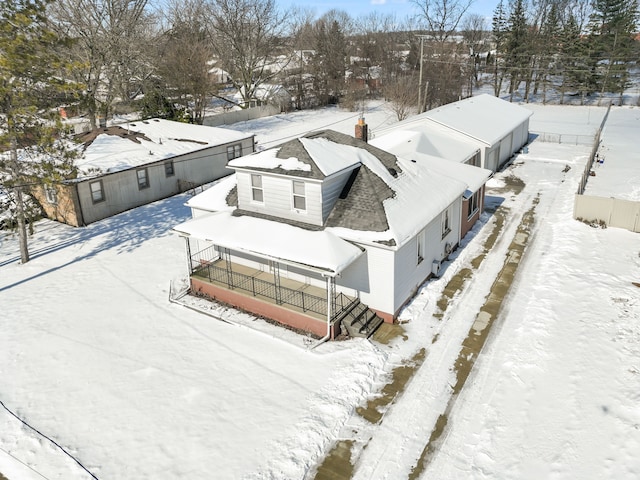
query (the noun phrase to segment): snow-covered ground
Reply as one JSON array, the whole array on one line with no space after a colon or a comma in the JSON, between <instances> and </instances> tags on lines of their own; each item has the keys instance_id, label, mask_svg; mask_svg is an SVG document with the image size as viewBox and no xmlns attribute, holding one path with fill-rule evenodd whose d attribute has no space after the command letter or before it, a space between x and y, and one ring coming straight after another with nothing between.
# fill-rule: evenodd
<instances>
[{"instance_id":1,"label":"snow-covered ground","mask_svg":"<svg viewBox=\"0 0 640 480\"><path fill-rule=\"evenodd\" d=\"M32 479L303 479L337 440L356 427L371 435L366 449L358 452L354 478L405 478L416 463L450 397L453 365L465 335L501 266L519 220L539 195L535 222L521 266L497 323L465 386L451 410L442 445L424 473L423 478L603 478L632 479L640 477L640 289L631 283L640 281L640 235L617 229L595 229L571 219L573 196L590 147L536 142L507 169L492 178L488 196L510 209L500 239L441 322L433 317L434 305L448 279L480 252L495 218L486 212L439 280L428 282L402 314L407 337L385 346L364 340L328 343L309 351L307 338L220 307L211 312L219 317L242 320L233 325L168 302L169 282L187 274L184 245L169 229L188 218L185 195L164 200L79 229L47 221L40 222L30 243L33 261L20 266L16 238L0 232L0 400L9 410L71 453L94 477L52 443L0 408L0 471L11 480ZM313 129L332 128L351 135L359 114L332 109L283 115L233 126L256 134L260 145L270 146ZM391 369L423 347L427 349L426 361L378 426L365 425L353 411L384 384ZM583 108L566 107L566 121L557 124L557 115L535 106L533 124L584 125L576 129L588 135L595 131ZM379 106L364 113L372 132L394 121L393 114ZM514 174L527 184L518 196L503 189L505 176Z\"/></svg>"}]
</instances>

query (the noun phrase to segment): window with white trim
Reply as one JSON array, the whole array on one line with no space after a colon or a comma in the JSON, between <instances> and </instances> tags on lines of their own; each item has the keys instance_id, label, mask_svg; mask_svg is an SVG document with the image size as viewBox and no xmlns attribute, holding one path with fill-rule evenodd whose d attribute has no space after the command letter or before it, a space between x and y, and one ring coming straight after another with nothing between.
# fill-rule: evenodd
<instances>
[{"instance_id":1,"label":"window with white trim","mask_svg":"<svg viewBox=\"0 0 640 480\"><path fill-rule=\"evenodd\" d=\"M479 207L479 202L480 192L478 189L469 199L469 217L473 216L477 211Z\"/></svg>"},{"instance_id":2,"label":"window with white trim","mask_svg":"<svg viewBox=\"0 0 640 480\"><path fill-rule=\"evenodd\" d=\"M451 230L451 222L450 213L449 209L447 209L443 212L442 217L442 238L444 238Z\"/></svg>"},{"instance_id":3,"label":"window with white trim","mask_svg":"<svg viewBox=\"0 0 640 480\"><path fill-rule=\"evenodd\" d=\"M240 144L234 144L236 145L231 145L227 146L227 160L229 161L242 156L242 145Z\"/></svg>"},{"instance_id":4,"label":"window with white trim","mask_svg":"<svg viewBox=\"0 0 640 480\"><path fill-rule=\"evenodd\" d=\"M49 204L56 205L58 202L57 195L57 191L54 185L45 185L44 188L44 192L46 200Z\"/></svg>"},{"instance_id":5,"label":"window with white trim","mask_svg":"<svg viewBox=\"0 0 640 480\"><path fill-rule=\"evenodd\" d=\"M148 170L145 166L145 168L141 168L136 170L137 179L139 190L145 189L149 187L150 186L148 176Z\"/></svg>"},{"instance_id":6,"label":"window with white trim","mask_svg":"<svg viewBox=\"0 0 640 480\"><path fill-rule=\"evenodd\" d=\"M262 175L256 174L251 174L252 198L253 201L262 203L264 201L263 196L262 179Z\"/></svg>"},{"instance_id":7,"label":"window with white trim","mask_svg":"<svg viewBox=\"0 0 640 480\"><path fill-rule=\"evenodd\" d=\"M294 209L301 210L306 210L306 205L305 184L303 181L299 181L293 180L293 203Z\"/></svg>"},{"instance_id":8,"label":"window with white trim","mask_svg":"<svg viewBox=\"0 0 640 480\"><path fill-rule=\"evenodd\" d=\"M102 180L97 180L89 183L90 193L91 191L92 202L95 204L101 202L105 200L105 195L104 193Z\"/></svg>"},{"instance_id":9,"label":"window with white trim","mask_svg":"<svg viewBox=\"0 0 640 480\"><path fill-rule=\"evenodd\" d=\"M165 171L165 175L166 177L170 177L175 175L175 172L173 160L170 160L164 163Z\"/></svg>"}]
</instances>

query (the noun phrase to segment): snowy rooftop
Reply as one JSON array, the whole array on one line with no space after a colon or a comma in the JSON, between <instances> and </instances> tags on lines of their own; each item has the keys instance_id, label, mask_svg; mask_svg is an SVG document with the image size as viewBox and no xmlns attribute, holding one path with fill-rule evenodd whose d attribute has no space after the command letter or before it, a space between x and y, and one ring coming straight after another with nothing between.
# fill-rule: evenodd
<instances>
[{"instance_id":1,"label":"snowy rooftop","mask_svg":"<svg viewBox=\"0 0 640 480\"><path fill-rule=\"evenodd\" d=\"M417 120L411 118L393 125L383 130L374 138L369 143L396 155L411 159L415 153L426 154L457 162L465 162L478 152L478 148L466 136L434 122L427 121L423 118Z\"/></svg>"},{"instance_id":2,"label":"snowy rooftop","mask_svg":"<svg viewBox=\"0 0 640 480\"><path fill-rule=\"evenodd\" d=\"M526 120L531 116L532 112L525 108L488 94L483 94L472 97L428 111L413 118L417 120L425 118L464 133L488 145L494 145L510 132L513 128Z\"/></svg>"},{"instance_id":3,"label":"snowy rooftop","mask_svg":"<svg viewBox=\"0 0 640 480\"><path fill-rule=\"evenodd\" d=\"M229 212L219 212L185 222L173 228L176 232L215 242L218 245L249 253L258 253L284 263L296 263L321 269L331 276L338 274L362 254L362 250L354 245L341 239L327 231L312 231L282 223L244 216L235 217Z\"/></svg>"},{"instance_id":4,"label":"snowy rooftop","mask_svg":"<svg viewBox=\"0 0 640 480\"><path fill-rule=\"evenodd\" d=\"M310 170L299 165L308 165L326 175L357 166L362 166L346 197L338 200L327 220L325 231L333 232L342 238L357 242L376 242L394 245L402 245L430 222L468 189L477 190L490 175L490 171L425 155L417 155L411 160L396 157L347 135L329 131L322 131L269 150L232 161L231 166L247 168L257 167L262 171L273 170L280 174L284 169L289 175L306 177ZM226 210L233 208L226 203L227 196L233 187L232 178L217 184L189 201L189 207L213 211ZM300 158L288 157L281 162L273 153L300 147L304 148L304 163ZM278 251L269 250L262 245L261 253L280 258L286 256L290 242L278 242ZM212 229L208 232L200 229L189 232L207 239L221 230L220 226L207 225ZM252 231L262 231L263 219L246 217L245 222L256 221ZM383 186L383 190L370 184L371 177ZM310 239L320 232L308 232ZM238 242L242 242L242 233L237 233ZM381 224L379 216L385 217ZM287 144L294 144L288 149Z\"/></svg>"},{"instance_id":5,"label":"snowy rooftop","mask_svg":"<svg viewBox=\"0 0 640 480\"><path fill-rule=\"evenodd\" d=\"M93 169L97 169L101 172L110 172L122 170L169 158L218 145L241 140L252 136L230 129L189 124L161 119L152 119L133 122L117 127L107 128L85 134L79 139L88 138L84 155L75 162L82 174L87 174Z\"/></svg>"}]
</instances>

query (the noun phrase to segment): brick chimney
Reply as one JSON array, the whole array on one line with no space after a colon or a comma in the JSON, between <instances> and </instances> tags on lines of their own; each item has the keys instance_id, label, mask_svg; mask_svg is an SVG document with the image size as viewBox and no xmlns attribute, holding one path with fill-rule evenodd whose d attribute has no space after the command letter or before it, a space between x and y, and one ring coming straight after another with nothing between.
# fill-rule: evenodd
<instances>
[{"instance_id":1,"label":"brick chimney","mask_svg":"<svg viewBox=\"0 0 640 480\"><path fill-rule=\"evenodd\" d=\"M355 127L355 138L362 140L365 142L368 142L368 126L365 122L365 121L364 117L359 117L358 122Z\"/></svg>"}]
</instances>

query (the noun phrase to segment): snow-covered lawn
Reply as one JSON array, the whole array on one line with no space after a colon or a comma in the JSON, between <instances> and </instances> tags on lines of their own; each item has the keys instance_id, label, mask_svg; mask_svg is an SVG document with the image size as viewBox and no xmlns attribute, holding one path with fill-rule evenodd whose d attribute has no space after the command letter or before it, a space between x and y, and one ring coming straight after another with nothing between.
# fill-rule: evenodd
<instances>
[{"instance_id":1,"label":"snow-covered lawn","mask_svg":"<svg viewBox=\"0 0 640 480\"><path fill-rule=\"evenodd\" d=\"M308 351L305 339L242 314L244 327L223 322L168 302L169 282L186 275L184 244L170 229L189 217L184 194L78 229L43 220L31 242L32 262L20 266L16 238L0 232L0 401L26 422L61 445L99 479L303 479L337 440L360 428L367 448L359 452L354 478L405 478L417 461L435 423L449 401L452 367L464 338L497 273L520 218L539 194L535 223L524 258L501 316L452 410L440 450L426 470L423 478L603 478L632 479L640 477L640 289L631 283L640 281L640 235L617 229L594 229L572 219L573 196L590 147L537 143L491 181L488 196L510 210L500 239L442 320L433 318L435 303L448 278L478 254L495 218L486 212L440 279L427 283L402 314L407 337L387 346L363 340L329 343ZM61 450L0 408L0 471L11 480L38 478L85 479L93 478ZM286 114L233 127L256 133L260 145L271 145L313 129L330 128L351 134L359 114L334 110ZM389 371L424 346L427 360L378 426L367 425L353 411L384 384ZM579 107L564 107L567 122L590 135L595 130ZM380 107L364 113L371 130L394 121L392 114ZM504 192L502 179L513 173L527 184L519 195ZM545 124L545 109L536 107L532 121ZM228 318L241 315L218 307L216 315ZM546 119L559 128L553 112Z\"/></svg>"}]
</instances>

